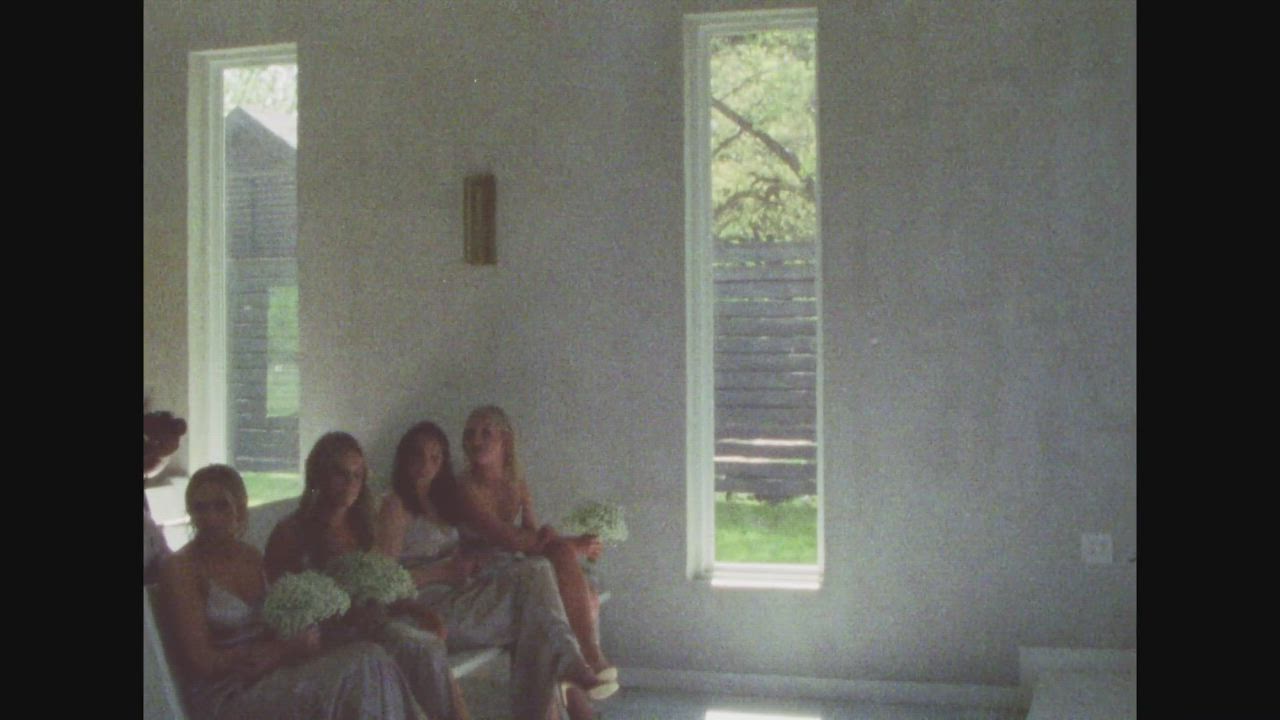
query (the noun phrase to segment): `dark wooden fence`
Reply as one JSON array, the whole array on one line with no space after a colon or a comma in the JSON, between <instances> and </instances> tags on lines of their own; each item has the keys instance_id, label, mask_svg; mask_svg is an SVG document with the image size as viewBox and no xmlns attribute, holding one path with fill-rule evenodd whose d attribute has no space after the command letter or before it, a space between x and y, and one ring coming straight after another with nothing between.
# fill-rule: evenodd
<instances>
[{"instance_id":1,"label":"dark wooden fence","mask_svg":"<svg viewBox=\"0 0 1280 720\"><path fill-rule=\"evenodd\" d=\"M815 243L802 241L782 243L720 242L715 249L714 278L716 305L715 328L715 469L717 491L749 493L771 501L816 493L816 410L817 326Z\"/></svg>"}]
</instances>

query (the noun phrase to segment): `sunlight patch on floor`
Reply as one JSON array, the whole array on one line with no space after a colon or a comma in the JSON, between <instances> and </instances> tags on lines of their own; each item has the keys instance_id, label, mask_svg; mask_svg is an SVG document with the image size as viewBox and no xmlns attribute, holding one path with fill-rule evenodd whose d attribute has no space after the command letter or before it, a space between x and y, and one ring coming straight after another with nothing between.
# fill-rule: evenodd
<instances>
[{"instance_id":1,"label":"sunlight patch on floor","mask_svg":"<svg viewBox=\"0 0 1280 720\"><path fill-rule=\"evenodd\" d=\"M821 716L747 712L708 709L705 715L705 720L821 720Z\"/></svg>"}]
</instances>

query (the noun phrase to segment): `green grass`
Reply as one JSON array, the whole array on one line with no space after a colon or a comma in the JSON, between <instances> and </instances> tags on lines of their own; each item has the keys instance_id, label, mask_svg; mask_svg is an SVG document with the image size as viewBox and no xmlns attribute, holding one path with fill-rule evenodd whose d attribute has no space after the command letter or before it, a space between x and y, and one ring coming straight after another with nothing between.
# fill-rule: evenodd
<instances>
[{"instance_id":1,"label":"green grass","mask_svg":"<svg viewBox=\"0 0 1280 720\"><path fill-rule=\"evenodd\" d=\"M267 417L286 417L298 415L300 378L298 364L291 362L273 364L267 369Z\"/></svg>"},{"instance_id":2,"label":"green grass","mask_svg":"<svg viewBox=\"0 0 1280 720\"><path fill-rule=\"evenodd\" d=\"M299 473L262 472L243 472L242 475L247 489L250 507L299 496L303 488L303 479Z\"/></svg>"},{"instance_id":3,"label":"green grass","mask_svg":"<svg viewBox=\"0 0 1280 720\"><path fill-rule=\"evenodd\" d=\"M274 286L270 288L268 311L268 339L267 411L268 417L284 417L297 415L299 406L298 329L298 289L296 285L284 286Z\"/></svg>"},{"instance_id":4,"label":"green grass","mask_svg":"<svg viewBox=\"0 0 1280 720\"><path fill-rule=\"evenodd\" d=\"M817 506L815 497L796 498L774 505L761 502L739 494L730 499L723 493L716 493L716 561L725 562L817 564Z\"/></svg>"},{"instance_id":5,"label":"green grass","mask_svg":"<svg viewBox=\"0 0 1280 720\"><path fill-rule=\"evenodd\" d=\"M731 501L724 493L716 493L716 561L730 562L815 564L817 560L817 500L812 497L797 498L774 505L757 501L741 494L735 495ZM299 496L303 488L303 479L299 473L260 472L243 472L251 507Z\"/></svg>"}]
</instances>

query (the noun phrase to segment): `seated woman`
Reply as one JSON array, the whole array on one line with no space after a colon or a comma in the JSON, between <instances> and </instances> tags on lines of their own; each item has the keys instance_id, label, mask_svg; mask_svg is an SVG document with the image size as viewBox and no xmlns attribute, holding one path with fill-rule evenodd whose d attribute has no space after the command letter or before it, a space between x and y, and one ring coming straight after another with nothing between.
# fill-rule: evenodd
<instances>
[{"instance_id":1,"label":"seated woman","mask_svg":"<svg viewBox=\"0 0 1280 720\"><path fill-rule=\"evenodd\" d=\"M330 560L349 552L374 550L375 535L374 497L367 483L367 468L363 452L355 438L345 432L330 432L317 441L306 459L304 489L297 510L281 520L272 531L266 546L265 561L268 578L273 580L283 574L311 569L322 570ZM448 664L446 644L439 632L431 632L415 623L396 618L384 623L377 623L369 638L386 648L403 670L419 703L431 718L442 720L466 720L468 714ZM438 630L438 617L435 624L421 623Z\"/></svg>"},{"instance_id":2,"label":"seated woman","mask_svg":"<svg viewBox=\"0 0 1280 720\"><path fill-rule=\"evenodd\" d=\"M469 416L464 430L463 445L468 464L457 484L458 509L464 540L501 551L545 556L551 563L556 575L558 588L568 619L587 662L601 680L617 681L617 672L604 655L599 643L597 629L598 599L585 577L578 560L579 555L597 560L604 548L598 537L590 535L560 537L550 525L539 526L528 487L516 455L514 428L504 411L494 405L476 408Z\"/></svg>"},{"instance_id":3,"label":"seated woman","mask_svg":"<svg viewBox=\"0 0 1280 720\"><path fill-rule=\"evenodd\" d=\"M315 625L291 640L275 639L260 619L261 605L266 593L262 557L257 549L239 540L248 523L247 495L242 479L233 468L213 464L195 473L186 490L186 504L197 534L191 542L162 562L160 573L160 617L170 628L185 683L186 708L200 720L259 718L306 720L363 720L368 718L419 719L424 717L395 661L379 645L364 642L346 643L319 655L320 631Z\"/></svg>"},{"instance_id":4,"label":"seated woman","mask_svg":"<svg viewBox=\"0 0 1280 720\"><path fill-rule=\"evenodd\" d=\"M456 520L450 492L455 482L447 437L436 424L422 421L406 432L397 446L392 475L393 490L383 502L378 530L378 546L385 554L401 559L421 590L418 598L443 616L451 649L514 645L511 669L512 717L518 720L545 720L554 702L556 683L563 680L588 691L589 697L602 698L617 690L617 683L600 681L583 659L558 594L555 576L550 564L542 558L495 560L458 552L459 535L451 523ZM573 720L592 717L590 705L577 700L567 708Z\"/></svg>"},{"instance_id":5,"label":"seated woman","mask_svg":"<svg viewBox=\"0 0 1280 720\"><path fill-rule=\"evenodd\" d=\"M147 402L144 398L144 442L143 446L144 484L143 517L144 539L144 585L156 582L160 563L171 551L161 529L152 518L145 492L148 481L161 473L171 457L178 449L181 438L187 430L185 421L167 412L146 412Z\"/></svg>"}]
</instances>

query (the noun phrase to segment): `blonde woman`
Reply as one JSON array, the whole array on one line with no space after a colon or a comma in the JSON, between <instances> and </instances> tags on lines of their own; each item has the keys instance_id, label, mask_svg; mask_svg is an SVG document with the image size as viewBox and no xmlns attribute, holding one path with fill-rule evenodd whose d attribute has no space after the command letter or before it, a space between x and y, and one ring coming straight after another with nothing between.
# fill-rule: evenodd
<instances>
[{"instance_id":1,"label":"blonde woman","mask_svg":"<svg viewBox=\"0 0 1280 720\"><path fill-rule=\"evenodd\" d=\"M501 408L490 405L474 409L467 418L462 443L468 465L458 480L457 503L464 543L503 552L544 556L553 567L561 600L584 657L599 679L608 683L617 681L617 671L604 655L598 637L598 599L585 577L578 560L580 556L597 559L604 548L595 535L561 536L549 525L539 525L531 497L516 452L516 435L511 421ZM581 692L575 688L570 695Z\"/></svg>"},{"instance_id":2,"label":"blonde woman","mask_svg":"<svg viewBox=\"0 0 1280 720\"><path fill-rule=\"evenodd\" d=\"M261 620L261 607L267 590L261 553L240 539L248 522L247 496L241 476L231 467L213 464L194 473L185 492L186 505L196 531L193 541L162 561L160 573L160 617L171 630L189 712L201 720L260 717L275 720L360 720L368 718L425 719L395 661L378 645L365 642L345 643L322 653L320 631L315 625L289 641L274 637Z\"/></svg>"}]
</instances>

